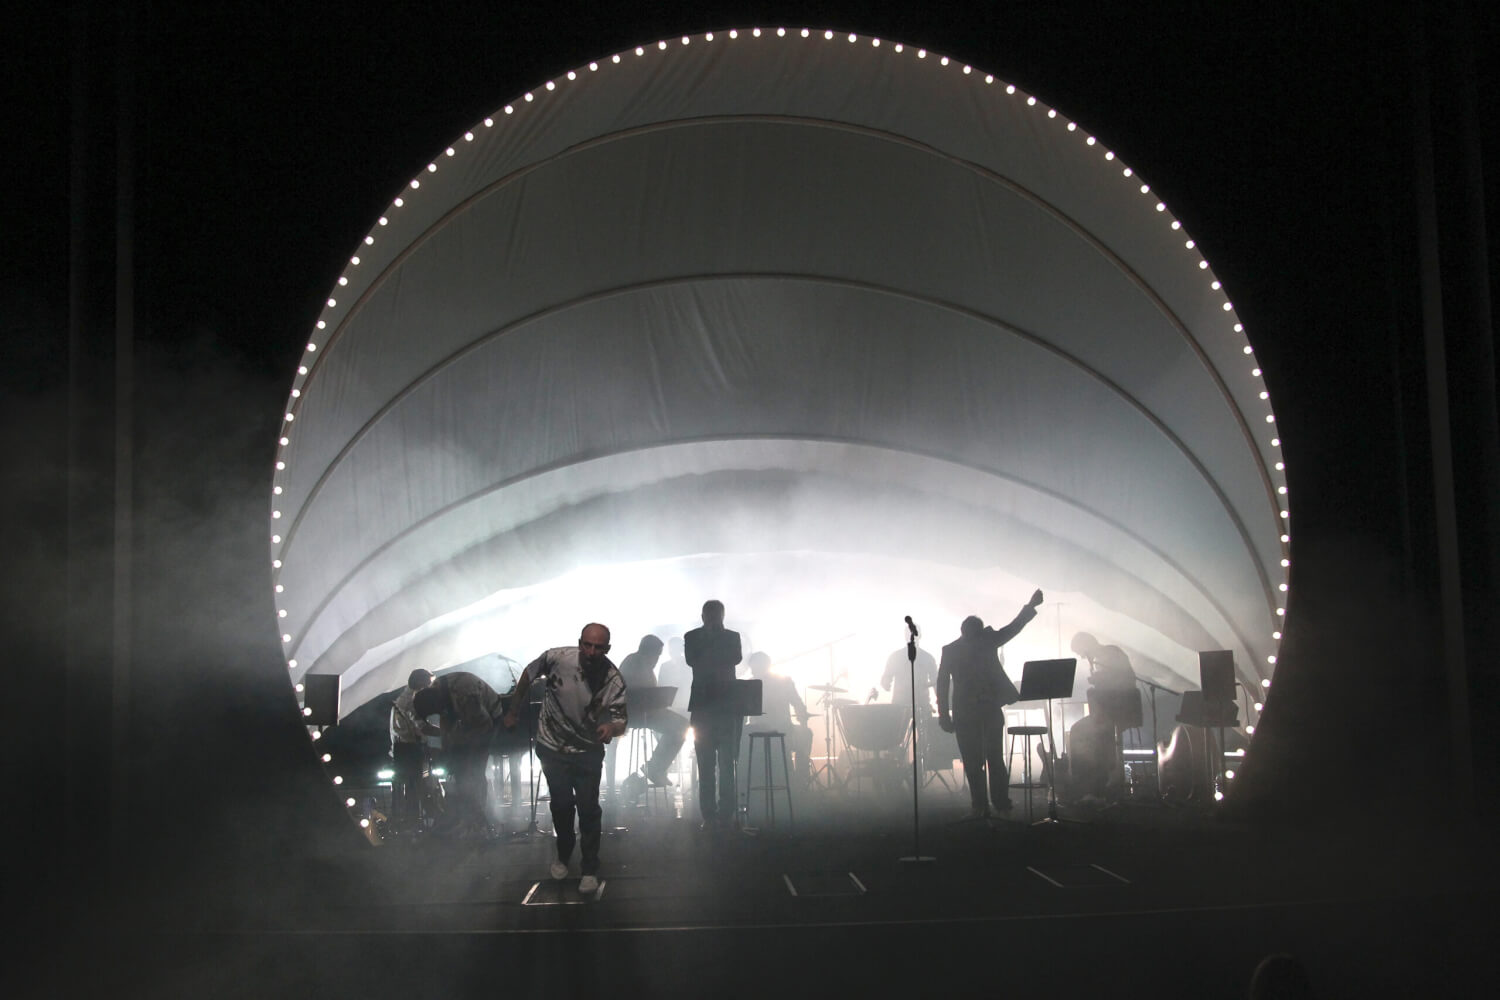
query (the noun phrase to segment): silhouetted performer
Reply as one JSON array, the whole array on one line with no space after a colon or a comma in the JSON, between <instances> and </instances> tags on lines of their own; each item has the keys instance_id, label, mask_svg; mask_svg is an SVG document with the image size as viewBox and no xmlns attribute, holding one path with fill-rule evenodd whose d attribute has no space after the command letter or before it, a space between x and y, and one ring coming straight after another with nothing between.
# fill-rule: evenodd
<instances>
[{"instance_id":1,"label":"silhouetted performer","mask_svg":"<svg viewBox=\"0 0 1500 1000\"><path fill-rule=\"evenodd\" d=\"M441 730L415 713L413 702L416 694L433 684L434 674L424 669L415 669L409 675L407 683L392 704L390 719L391 751L393 762L392 801L392 820L398 832L407 832L417 829L420 824L422 800L426 781L430 772L427 736L441 736Z\"/></svg>"},{"instance_id":2,"label":"silhouetted performer","mask_svg":"<svg viewBox=\"0 0 1500 1000\"><path fill-rule=\"evenodd\" d=\"M750 655L748 663L752 678L762 681L762 715L753 719L746 727L747 732L781 732L785 734L786 746L793 759L796 780L791 783L798 788L806 788L811 782L810 757L813 737L812 731L806 724L808 717L807 709L791 678L772 673L770 656L762 651ZM754 782L753 774L746 779ZM793 712L798 719L793 723Z\"/></svg>"},{"instance_id":3,"label":"silhouetted performer","mask_svg":"<svg viewBox=\"0 0 1500 1000\"><path fill-rule=\"evenodd\" d=\"M725 607L719 600L708 600L702 607L703 626L689 631L684 635L684 657L693 674L689 708L699 772L699 803L704 829L731 827L737 814L736 760L739 749L742 718L733 700L735 669L742 658L740 635L723 627Z\"/></svg>"},{"instance_id":4,"label":"silhouetted performer","mask_svg":"<svg viewBox=\"0 0 1500 1000\"><path fill-rule=\"evenodd\" d=\"M909 708L912 703L911 665L904 645L888 657L880 682L881 688L892 693L892 704ZM916 688L916 708L919 718L932 713L932 696L938 665L929 652L919 649L915 660Z\"/></svg>"},{"instance_id":5,"label":"silhouetted performer","mask_svg":"<svg viewBox=\"0 0 1500 1000\"><path fill-rule=\"evenodd\" d=\"M606 654L610 647L610 631L599 623L584 626L577 646L551 648L533 660L522 674L502 723L508 728L515 727L518 707L525 705L531 685L541 679L546 685L535 748L548 786L558 859L549 868L553 879L564 880L575 844L581 839L581 876L578 891L586 893L597 891L602 813L599 792L606 743L624 732L627 724L626 683ZM575 809L578 829L575 835Z\"/></svg>"},{"instance_id":6,"label":"silhouetted performer","mask_svg":"<svg viewBox=\"0 0 1500 1000\"><path fill-rule=\"evenodd\" d=\"M971 816L981 818L990 815L990 803L1002 810L1010 808L1008 770L1004 753L1004 706L1019 701L1019 694L1000 663L998 650L1034 618L1043 596L1039 589L1011 623L999 630L987 627L978 616L970 616L961 623L961 636L943 647L937 679L938 722L944 730L955 733L971 795Z\"/></svg>"},{"instance_id":7,"label":"silhouetted performer","mask_svg":"<svg viewBox=\"0 0 1500 1000\"><path fill-rule=\"evenodd\" d=\"M668 639L667 647L668 659L660 664L658 671L658 678L661 685L674 687L676 691L671 706L674 711L683 712L688 710L693 677L693 673L686 663L682 637L673 636Z\"/></svg>"},{"instance_id":8,"label":"silhouetted performer","mask_svg":"<svg viewBox=\"0 0 1500 1000\"><path fill-rule=\"evenodd\" d=\"M1140 723L1140 695L1128 656L1119 646L1102 644L1091 634L1079 631L1069 644L1072 651L1089 664L1087 699L1090 714L1069 729L1070 781L1076 795L1116 798L1124 793L1124 766L1120 748L1121 732Z\"/></svg>"},{"instance_id":9,"label":"silhouetted performer","mask_svg":"<svg viewBox=\"0 0 1500 1000\"><path fill-rule=\"evenodd\" d=\"M488 787L485 773L495 726L503 711L501 697L481 678L469 672L455 671L436 678L432 685L414 694L413 707L418 719L439 715L443 754L452 778L455 802L453 832L462 835L485 835L489 828L486 805Z\"/></svg>"},{"instance_id":10,"label":"silhouetted performer","mask_svg":"<svg viewBox=\"0 0 1500 1000\"><path fill-rule=\"evenodd\" d=\"M660 737L651 758L642 769L644 779L657 786L671 785L667 772L680 751L685 740L688 723L686 718L667 709L644 713L633 711L636 726L654 731ZM640 641L637 651L627 655L620 664L619 670L627 686L627 702L630 691L658 687L655 667L663 650L663 641L655 635L646 635ZM611 742L607 755L611 790L614 786L614 759L619 750L619 745Z\"/></svg>"}]
</instances>

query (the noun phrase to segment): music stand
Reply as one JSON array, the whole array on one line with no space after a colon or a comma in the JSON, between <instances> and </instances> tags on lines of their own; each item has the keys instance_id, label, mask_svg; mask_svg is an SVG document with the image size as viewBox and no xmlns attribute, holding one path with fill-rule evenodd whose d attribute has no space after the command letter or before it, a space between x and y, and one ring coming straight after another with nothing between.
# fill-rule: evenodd
<instances>
[{"instance_id":1,"label":"music stand","mask_svg":"<svg viewBox=\"0 0 1500 1000\"><path fill-rule=\"evenodd\" d=\"M1049 749L1048 783L1049 799L1047 817L1033 822L1032 826L1059 825L1067 821L1058 818L1055 785L1056 758L1055 739L1052 728L1052 699L1070 697L1073 691L1077 658L1061 658L1057 659L1025 661L1023 667L1019 701L1045 701Z\"/></svg>"},{"instance_id":2,"label":"music stand","mask_svg":"<svg viewBox=\"0 0 1500 1000\"><path fill-rule=\"evenodd\" d=\"M1222 784L1223 760L1223 729L1238 725L1238 709L1232 699L1208 699L1203 691L1185 691L1182 695L1182 700L1176 722L1204 729L1206 737L1207 729L1214 728L1219 732L1218 744L1213 748L1213 756L1217 759L1208 761L1208 777L1213 791L1217 791Z\"/></svg>"},{"instance_id":3,"label":"music stand","mask_svg":"<svg viewBox=\"0 0 1500 1000\"><path fill-rule=\"evenodd\" d=\"M1219 738L1214 773L1216 777L1215 792L1223 786L1224 729L1226 724L1231 725L1237 724L1237 710L1234 704L1236 682L1232 650L1199 651L1200 671L1200 685L1207 710L1216 721L1219 732Z\"/></svg>"}]
</instances>

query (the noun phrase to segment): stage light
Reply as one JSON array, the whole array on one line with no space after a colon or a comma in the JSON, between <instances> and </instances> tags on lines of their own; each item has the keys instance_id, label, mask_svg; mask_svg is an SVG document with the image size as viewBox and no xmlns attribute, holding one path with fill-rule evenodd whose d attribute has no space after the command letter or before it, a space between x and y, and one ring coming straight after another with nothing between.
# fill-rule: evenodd
<instances>
[{"instance_id":1,"label":"stage light","mask_svg":"<svg viewBox=\"0 0 1500 1000\"><path fill-rule=\"evenodd\" d=\"M304 683L299 682L294 685L294 691L299 694L304 693Z\"/></svg>"},{"instance_id":2,"label":"stage light","mask_svg":"<svg viewBox=\"0 0 1500 1000\"><path fill-rule=\"evenodd\" d=\"M757 27L752 29L753 36L757 38L761 36L761 29Z\"/></svg>"},{"instance_id":3,"label":"stage light","mask_svg":"<svg viewBox=\"0 0 1500 1000\"><path fill-rule=\"evenodd\" d=\"M1214 801L1222 801L1224 797L1223 791L1216 790L1214 793Z\"/></svg>"},{"instance_id":4,"label":"stage light","mask_svg":"<svg viewBox=\"0 0 1500 1000\"><path fill-rule=\"evenodd\" d=\"M1014 95L1016 92L1016 87L1013 85L1007 85L1006 91L1008 95Z\"/></svg>"},{"instance_id":5,"label":"stage light","mask_svg":"<svg viewBox=\"0 0 1500 1000\"><path fill-rule=\"evenodd\" d=\"M1275 438L1272 438L1270 443L1274 447L1280 447L1281 443L1279 437ZM1285 514L1283 511L1283 517Z\"/></svg>"},{"instance_id":6,"label":"stage light","mask_svg":"<svg viewBox=\"0 0 1500 1000\"><path fill-rule=\"evenodd\" d=\"M292 635L284 633L281 638L284 643L290 643L292 640Z\"/></svg>"},{"instance_id":7,"label":"stage light","mask_svg":"<svg viewBox=\"0 0 1500 1000\"><path fill-rule=\"evenodd\" d=\"M1232 781L1235 777L1235 771L1231 770L1225 770L1225 778Z\"/></svg>"},{"instance_id":8,"label":"stage light","mask_svg":"<svg viewBox=\"0 0 1500 1000\"><path fill-rule=\"evenodd\" d=\"M300 398L301 390L295 388L291 390L290 394L292 398Z\"/></svg>"},{"instance_id":9,"label":"stage light","mask_svg":"<svg viewBox=\"0 0 1500 1000\"><path fill-rule=\"evenodd\" d=\"M1187 249L1195 249L1196 245L1196 240L1190 239L1184 242L1184 247ZM1215 286L1217 286L1218 282L1214 282Z\"/></svg>"},{"instance_id":10,"label":"stage light","mask_svg":"<svg viewBox=\"0 0 1500 1000\"><path fill-rule=\"evenodd\" d=\"M896 43L894 47L894 51L901 54L904 50L904 45L900 43Z\"/></svg>"},{"instance_id":11,"label":"stage light","mask_svg":"<svg viewBox=\"0 0 1500 1000\"><path fill-rule=\"evenodd\" d=\"M555 82L551 81L547 81L545 85L547 90L551 91L555 90Z\"/></svg>"},{"instance_id":12,"label":"stage light","mask_svg":"<svg viewBox=\"0 0 1500 1000\"><path fill-rule=\"evenodd\" d=\"M353 797L347 798L345 803L347 807L352 808L356 805L356 800Z\"/></svg>"},{"instance_id":13,"label":"stage light","mask_svg":"<svg viewBox=\"0 0 1500 1000\"><path fill-rule=\"evenodd\" d=\"M1289 512L1285 510L1280 510L1279 514L1282 519L1289 519Z\"/></svg>"},{"instance_id":14,"label":"stage light","mask_svg":"<svg viewBox=\"0 0 1500 1000\"><path fill-rule=\"evenodd\" d=\"M1171 224L1171 228L1175 231L1181 229L1181 224L1179 220L1173 220Z\"/></svg>"},{"instance_id":15,"label":"stage light","mask_svg":"<svg viewBox=\"0 0 1500 1000\"><path fill-rule=\"evenodd\" d=\"M284 447L289 445L289 438L285 437L281 437L279 440L279 444Z\"/></svg>"},{"instance_id":16,"label":"stage light","mask_svg":"<svg viewBox=\"0 0 1500 1000\"><path fill-rule=\"evenodd\" d=\"M373 237L367 235L364 240L365 245L373 245L374 241Z\"/></svg>"},{"instance_id":17,"label":"stage light","mask_svg":"<svg viewBox=\"0 0 1500 1000\"><path fill-rule=\"evenodd\" d=\"M355 266L359 266L361 262L360 256L355 256L351 257L351 264ZM321 319L319 322L322 323ZM321 325L319 328L322 329Z\"/></svg>"},{"instance_id":18,"label":"stage light","mask_svg":"<svg viewBox=\"0 0 1500 1000\"><path fill-rule=\"evenodd\" d=\"M1268 689L1271 685L1271 678L1266 678L1261 681L1263 688ZM1280 633L1276 633L1276 634L1279 639Z\"/></svg>"},{"instance_id":19,"label":"stage light","mask_svg":"<svg viewBox=\"0 0 1500 1000\"><path fill-rule=\"evenodd\" d=\"M378 220L378 225L382 226L386 226L388 223L388 218L382 215Z\"/></svg>"},{"instance_id":20,"label":"stage light","mask_svg":"<svg viewBox=\"0 0 1500 1000\"><path fill-rule=\"evenodd\" d=\"M280 569L282 565L280 559L275 559L271 562L274 569Z\"/></svg>"},{"instance_id":21,"label":"stage light","mask_svg":"<svg viewBox=\"0 0 1500 1000\"><path fill-rule=\"evenodd\" d=\"M330 753L324 753L321 757L321 761L324 763L330 763L332 758Z\"/></svg>"},{"instance_id":22,"label":"stage light","mask_svg":"<svg viewBox=\"0 0 1500 1000\"><path fill-rule=\"evenodd\" d=\"M918 59L925 59L927 55L926 49L918 49Z\"/></svg>"},{"instance_id":23,"label":"stage light","mask_svg":"<svg viewBox=\"0 0 1500 1000\"><path fill-rule=\"evenodd\" d=\"M1071 132L1077 129L1076 123L1070 121L1067 125L1067 130Z\"/></svg>"},{"instance_id":24,"label":"stage light","mask_svg":"<svg viewBox=\"0 0 1500 1000\"><path fill-rule=\"evenodd\" d=\"M1092 146L1096 144L1096 140L1094 136L1089 136L1086 140L1086 145ZM1181 225L1174 221L1173 225L1175 229Z\"/></svg>"},{"instance_id":25,"label":"stage light","mask_svg":"<svg viewBox=\"0 0 1500 1000\"><path fill-rule=\"evenodd\" d=\"M662 51L666 50L667 44L665 40L661 40L657 43L658 45L658 49Z\"/></svg>"},{"instance_id":26,"label":"stage light","mask_svg":"<svg viewBox=\"0 0 1500 1000\"><path fill-rule=\"evenodd\" d=\"M1226 301L1222 306L1223 311L1227 312L1232 311L1232 303Z\"/></svg>"},{"instance_id":27,"label":"stage light","mask_svg":"<svg viewBox=\"0 0 1500 1000\"><path fill-rule=\"evenodd\" d=\"M297 373L304 376L308 374L308 370L306 366L298 366Z\"/></svg>"},{"instance_id":28,"label":"stage light","mask_svg":"<svg viewBox=\"0 0 1500 1000\"><path fill-rule=\"evenodd\" d=\"M335 308L337 305L337 301L330 297L327 301L327 306L330 308Z\"/></svg>"},{"instance_id":29,"label":"stage light","mask_svg":"<svg viewBox=\"0 0 1500 1000\"><path fill-rule=\"evenodd\" d=\"M1165 212L1165 207L1164 203L1158 202L1155 207L1156 212Z\"/></svg>"},{"instance_id":30,"label":"stage light","mask_svg":"<svg viewBox=\"0 0 1500 1000\"><path fill-rule=\"evenodd\" d=\"M1277 661L1277 657L1273 654L1267 656L1267 662L1274 665Z\"/></svg>"},{"instance_id":31,"label":"stage light","mask_svg":"<svg viewBox=\"0 0 1500 1000\"><path fill-rule=\"evenodd\" d=\"M285 609L278 609L277 614L278 618L286 618L288 613Z\"/></svg>"},{"instance_id":32,"label":"stage light","mask_svg":"<svg viewBox=\"0 0 1500 1000\"><path fill-rule=\"evenodd\" d=\"M310 730L310 738L314 741L320 740L322 735L321 731L316 729Z\"/></svg>"},{"instance_id":33,"label":"stage light","mask_svg":"<svg viewBox=\"0 0 1500 1000\"><path fill-rule=\"evenodd\" d=\"M383 780L389 780L394 778L394 771L389 769L383 769L377 772L377 778Z\"/></svg>"},{"instance_id":34,"label":"stage light","mask_svg":"<svg viewBox=\"0 0 1500 1000\"><path fill-rule=\"evenodd\" d=\"M965 75L970 75L972 72L972 66L965 65L962 70Z\"/></svg>"},{"instance_id":35,"label":"stage light","mask_svg":"<svg viewBox=\"0 0 1500 1000\"><path fill-rule=\"evenodd\" d=\"M1281 564L1283 568L1289 568L1289 559L1282 559Z\"/></svg>"},{"instance_id":36,"label":"stage light","mask_svg":"<svg viewBox=\"0 0 1500 1000\"><path fill-rule=\"evenodd\" d=\"M1206 270L1208 266L1206 260L1199 262L1199 266L1200 270Z\"/></svg>"},{"instance_id":37,"label":"stage light","mask_svg":"<svg viewBox=\"0 0 1500 1000\"><path fill-rule=\"evenodd\" d=\"M1266 414L1265 422L1269 424L1274 422L1274 414Z\"/></svg>"},{"instance_id":38,"label":"stage light","mask_svg":"<svg viewBox=\"0 0 1500 1000\"><path fill-rule=\"evenodd\" d=\"M359 826L363 829L367 829L370 825L370 820L367 818L361 818L359 821Z\"/></svg>"},{"instance_id":39,"label":"stage light","mask_svg":"<svg viewBox=\"0 0 1500 1000\"><path fill-rule=\"evenodd\" d=\"M1274 631L1272 634L1273 639L1279 641L1282 637L1282 633L1279 631ZM1262 682L1264 686L1268 686L1270 681L1266 680Z\"/></svg>"},{"instance_id":40,"label":"stage light","mask_svg":"<svg viewBox=\"0 0 1500 1000\"><path fill-rule=\"evenodd\" d=\"M273 487L273 494L279 495L283 492L283 488L280 485Z\"/></svg>"},{"instance_id":41,"label":"stage light","mask_svg":"<svg viewBox=\"0 0 1500 1000\"><path fill-rule=\"evenodd\" d=\"M1276 610L1276 615L1279 617L1284 617L1285 613L1285 609L1282 607L1278 607Z\"/></svg>"},{"instance_id":42,"label":"stage light","mask_svg":"<svg viewBox=\"0 0 1500 1000\"><path fill-rule=\"evenodd\" d=\"M592 62L588 65L591 72L597 72L598 66L598 62ZM733 36L733 33L730 34Z\"/></svg>"},{"instance_id":43,"label":"stage light","mask_svg":"<svg viewBox=\"0 0 1500 1000\"><path fill-rule=\"evenodd\" d=\"M872 38L871 43L872 47L877 48L881 46L881 40L878 38Z\"/></svg>"},{"instance_id":44,"label":"stage light","mask_svg":"<svg viewBox=\"0 0 1500 1000\"><path fill-rule=\"evenodd\" d=\"M1288 591L1288 584L1282 582L1279 586L1279 590L1284 593Z\"/></svg>"},{"instance_id":45,"label":"stage light","mask_svg":"<svg viewBox=\"0 0 1500 1000\"><path fill-rule=\"evenodd\" d=\"M302 714L306 717L310 717L312 714L312 707L304 707L302 710Z\"/></svg>"},{"instance_id":46,"label":"stage light","mask_svg":"<svg viewBox=\"0 0 1500 1000\"><path fill-rule=\"evenodd\" d=\"M1264 707L1263 702L1255 702L1254 705L1254 710L1258 713L1262 712Z\"/></svg>"},{"instance_id":47,"label":"stage light","mask_svg":"<svg viewBox=\"0 0 1500 1000\"><path fill-rule=\"evenodd\" d=\"M489 117L486 117L483 123L487 129L493 126L493 119Z\"/></svg>"},{"instance_id":48,"label":"stage light","mask_svg":"<svg viewBox=\"0 0 1500 1000\"><path fill-rule=\"evenodd\" d=\"M1128 166L1123 168L1122 172L1122 176L1127 178L1131 177L1133 172Z\"/></svg>"},{"instance_id":49,"label":"stage light","mask_svg":"<svg viewBox=\"0 0 1500 1000\"><path fill-rule=\"evenodd\" d=\"M275 544L279 544L283 540L279 534L272 534L271 541Z\"/></svg>"},{"instance_id":50,"label":"stage light","mask_svg":"<svg viewBox=\"0 0 1500 1000\"><path fill-rule=\"evenodd\" d=\"M778 37L784 37L786 33L786 29L783 27L779 27L777 30Z\"/></svg>"},{"instance_id":51,"label":"stage light","mask_svg":"<svg viewBox=\"0 0 1500 1000\"><path fill-rule=\"evenodd\" d=\"M464 138L466 142L472 142L474 137L473 131L469 131L464 134Z\"/></svg>"},{"instance_id":52,"label":"stage light","mask_svg":"<svg viewBox=\"0 0 1500 1000\"><path fill-rule=\"evenodd\" d=\"M1248 724L1244 727L1247 734L1253 734L1255 731L1255 726L1252 724Z\"/></svg>"},{"instance_id":53,"label":"stage light","mask_svg":"<svg viewBox=\"0 0 1500 1000\"><path fill-rule=\"evenodd\" d=\"M507 105L502 109L506 115L511 115L514 113L514 109L512 105Z\"/></svg>"},{"instance_id":54,"label":"stage light","mask_svg":"<svg viewBox=\"0 0 1500 1000\"><path fill-rule=\"evenodd\" d=\"M528 92L523 95L524 100L528 102L534 102L534 93Z\"/></svg>"},{"instance_id":55,"label":"stage light","mask_svg":"<svg viewBox=\"0 0 1500 1000\"><path fill-rule=\"evenodd\" d=\"M1030 96L1027 100L1028 106L1035 106L1037 102L1036 96Z\"/></svg>"},{"instance_id":56,"label":"stage light","mask_svg":"<svg viewBox=\"0 0 1500 1000\"><path fill-rule=\"evenodd\" d=\"M712 32L706 32L704 37L706 41L712 41L714 36Z\"/></svg>"},{"instance_id":57,"label":"stage light","mask_svg":"<svg viewBox=\"0 0 1500 1000\"><path fill-rule=\"evenodd\" d=\"M1274 464L1274 468L1278 471L1284 471L1284 463L1279 461ZM1284 538L1281 540L1286 541L1286 539Z\"/></svg>"},{"instance_id":58,"label":"stage light","mask_svg":"<svg viewBox=\"0 0 1500 1000\"><path fill-rule=\"evenodd\" d=\"M280 584L276 584L274 588L274 592L278 594L284 592L284 586Z\"/></svg>"},{"instance_id":59,"label":"stage light","mask_svg":"<svg viewBox=\"0 0 1500 1000\"><path fill-rule=\"evenodd\" d=\"M738 36L737 29L733 29L729 31L729 36L732 40L737 39Z\"/></svg>"},{"instance_id":60,"label":"stage light","mask_svg":"<svg viewBox=\"0 0 1500 1000\"><path fill-rule=\"evenodd\" d=\"M438 777L445 777L447 773L445 768L441 767L434 767L431 771L431 775Z\"/></svg>"},{"instance_id":61,"label":"stage light","mask_svg":"<svg viewBox=\"0 0 1500 1000\"><path fill-rule=\"evenodd\" d=\"M1145 194L1149 192L1149 186L1144 184L1140 185L1140 193Z\"/></svg>"},{"instance_id":62,"label":"stage light","mask_svg":"<svg viewBox=\"0 0 1500 1000\"><path fill-rule=\"evenodd\" d=\"M318 345L314 342L309 342L306 346L305 350L309 353L316 352Z\"/></svg>"},{"instance_id":63,"label":"stage light","mask_svg":"<svg viewBox=\"0 0 1500 1000\"><path fill-rule=\"evenodd\" d=\"M1287 494L1287 486L1280 486L1277 490L1278 494L1283 495Z\"/></svg>"},{"instance_id":64,"label":"stage light","mask_svg":"<svg viewBox=\"0 0 1500 1000\"><path fill-rule=\"evenodd\" d=\"M1221 282L1216 279L1211 283L1211 288L1216 291L1221 289Z\"/></svg>"},{"instance_id":65,"label":"stage light","mask_svg":"<svg viewBox=\"0 0 1500 1000\"><path fill-rule=\"evenodd\" d=\"M940 59L940 65L945 66L949 65L950 61L948 57L945 56Z\"/></svg>"},{"instance_id":66,"label":"stage light","mask_svg":"<svg viewBox=\"0 0 1500 1000\"><path fill-rule=\"evenodd\" d=\"M1257 367L1251 370L1252 376L1259 378L1262 374L1262 370Z\"/></svg>"},{"instance_id":67,"label":"stage light","mask_svg":"<svg viewBox=\"0 0 1500 1000\"><path fill-rule=\"evenodd\" d=\"M332 782L336 785L342 785L344 778L340 775L336 775L332 778Z\"/></svg>"},{"instance_id":68,"label":"stage light","mask_svg":"<svg viewBox=\"0 0 1500 1000\"><path fill-rule=\"evenodd\" d=\"M294 658L288 661L288 667L292 669L296 668L299 662Z\"/></svg>"},{"instance_id":69,"label":"stage light","mask_svg":"<svg viewBox=\"0 0 1500 1000\"><path fill-rule=\"evenodd\" d=\"M1047 116L1051 119L1056 119L1056 113L1055 109L1048 109Z\"/></svg>"},{"instance_id":70,"label":"stage light","mask_svg":"<svg viewBox=\"0 0 1500 1000\"><path fill-rule=\"evenodd\" d=\"M415 190L420 188L420 180L413 178L409 183L410 187Z\"/></svg>"}]
</instances>

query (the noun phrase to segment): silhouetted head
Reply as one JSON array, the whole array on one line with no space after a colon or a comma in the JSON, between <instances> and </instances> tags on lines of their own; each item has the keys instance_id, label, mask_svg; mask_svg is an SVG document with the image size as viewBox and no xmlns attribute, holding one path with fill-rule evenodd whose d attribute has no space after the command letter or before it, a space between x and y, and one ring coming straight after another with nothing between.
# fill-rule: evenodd
<instances>
[{"instance_id":1,"label":"silhouetted head","mask_svg":"<svg viewBox=\"0 0 1500 1000\"><path fill-rule=\"evenodd\" d=\"M1266 956L1257 966L1252 976L1248 992L1249 1000L1302 1000L1311 996L1311 983L1303 964L1290 954L1277 953Z\"/></svg>"},{"instance_id":2,"label":"silhouetted head","mask_svg":"<svg viewBox=\"0 0 1500 1000\"><path fill-rule=\"evenodd\" d=\"M771 661L768 653L757 651L751 655L748 661L748 665L753 678L763 679L770 675Z\"/></svg>"},{"instance_id":3,"label":"silhouetted head","mask_svg":"<svg viewBox=\"0 0 1500 1000\"><path fill-rule=\"evenodd\" d=\"M419 718L425 718L443 713L443 700L441 690L434 684L417 691L413 699L413 712Z\"/></svg>"},{"instance_id":4,"label":"silhouetted head","mask_svg":"<svg viewBox=\"0 0 1500 1000\"><path fill-rule=\"evenodd\" d=\"M607 627L597 623L590 623L583 628L578 644L580 664L587 669L596 669L602 665L610 647L610 633Z\"/></svg>"},{"instance_id":5,"label":"silhouetted head","mask_svg":"<svg viewBox=\"0 0 1500 1000\"><path fill-rule=\"evenodd\" d=\"M1070 648L1075 654L1086 659L1092 659L1099 649L1101 645L1094 636L1085 632L1079 632L1071 639Z\"/></svg>"},{"instance_id":6,"label":"silhouetted head","mask_svg":"<svg viewBox=\"0 0 1500 1000\"><path fill-rule=\"evenodd\" d=\"M433 683L434 675L426 669L419 668L412 670L408 677L407 686L414 691L420 691L428 687Z\"/></svg>"},{"instance_id":7,"label":"silhouetted head","mask_svg":"<svg viewBox=\"0 0 1500 1000\"><path fill-rule=\"evenodd\" d=\"M659 660L664 647L662 640L653 634L649 634L641 638L638 646L637 655L645 665L654 668Z\"/></svg>"},{"instance_id":8,"label":"silhouetted head","mask_svg":"<svg viewBox=\"0 0 1500 1000\"><path fill-rule=\"evenodd\" d=\"M704 625L709 628L719 628L723 627L725 612L724 604L716 599L710 599L703 604L702 611L702 620Z\"/></svg>"},{"instance_id":9,"label":"silhouetted head","mask_svg":"<svg viewBox=\"0 0 1500 1000\"><path fill-rule=\"evenodd\" d=\"M684 648L683 639L679 636L674 636L668 639L668 648L672 660L680 662L684 657Z\"/></svg>"},{"instance_id":10,"label":"silhouetted head","mask_svg":"<svg viewBox=\"0 0 1500 1000\"><path fill-rule=\"evenodd\" d=\"M962 621L960 629L961 635L968 638L972 638L981 634L985 628L984 623L980 617L972 615L967 617Z\"/></svg>"}]
</instances>

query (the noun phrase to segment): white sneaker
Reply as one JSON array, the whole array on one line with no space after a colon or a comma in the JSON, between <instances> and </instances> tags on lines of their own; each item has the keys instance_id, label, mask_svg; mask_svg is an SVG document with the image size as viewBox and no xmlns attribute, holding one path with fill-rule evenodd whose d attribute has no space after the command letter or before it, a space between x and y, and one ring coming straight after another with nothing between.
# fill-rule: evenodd
<instances>
[{"instance_id":1,"label":"white sneaker","mask_svg":"<svg viewBox=\"0 0 1500 1000\"><path fill-rule=\"evenodd\" d=\"M596 892L599 887L598 879L592 875L585 875L580 878L579 887L580 893L585 894Z\"/></svg>"},{"instance_id":2,"label":"white sneaker","mask_svg":"<svg viewBox=\"0 0 1500 1000\"><path fill-rule=\"evenodd\" d=\"M550 867L550 874L552 879L557 880L563 880L568 876L569 870L567 865L559 861L554 861Z\"/></svg>"}]
</instances>

